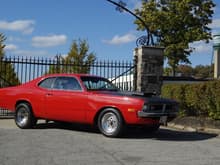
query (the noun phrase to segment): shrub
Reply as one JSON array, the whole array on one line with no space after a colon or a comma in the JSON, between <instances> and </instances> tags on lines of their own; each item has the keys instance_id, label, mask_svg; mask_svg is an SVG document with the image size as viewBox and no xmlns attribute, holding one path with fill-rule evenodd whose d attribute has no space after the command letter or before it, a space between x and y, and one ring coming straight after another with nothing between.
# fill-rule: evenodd
<instances>
[{"instance_id":1,"label":"shrub","mask_svg":"<svg viewBox=\"0 0 220 165\"><path fill-rule=\"evenodd\" d=\"M220 119L220 81L213 81L209 82L194 84L169 84L163 85L162 90L162 96L165 97L177 100L179 102L180 106L180 115L189 116L198 116L209 117L213 119Z\"/></svg>"}]
</instances>

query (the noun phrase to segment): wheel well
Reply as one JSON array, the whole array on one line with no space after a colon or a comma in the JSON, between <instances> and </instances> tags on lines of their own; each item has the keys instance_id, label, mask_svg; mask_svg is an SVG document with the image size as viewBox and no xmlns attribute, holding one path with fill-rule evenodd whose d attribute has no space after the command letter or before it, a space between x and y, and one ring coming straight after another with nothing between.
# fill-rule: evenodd
<instances>
[{"instance_id":1,"label":"wheel well","mask_svg":"<svg viewBox=\"0 0 220 165\"><path fill-rule=\"evenodd\" d=\"M124 124L125 122L124 118L121 112L118 108L112 107L104 107L100 109L96 114L94 118L94 125L96 125L97 127L98 122L98 118L99 116L102 111L109 108L109 109L113 109L118 111L122 118Z\"/></svg>"},{"instance_id":2,"label":"wheel well","mask_svg":"<svg viewBox=\"0 0 220 165\"><path fill-rule=\"evenodd\" d=\"M21 104L19 103L24 103L28 104L31 108L32 111L32 107L30 103L31 102L29 102L25 100L20 100L16 102L15 108L16 110L17 105Z\"/></svg>"}]
</instances>

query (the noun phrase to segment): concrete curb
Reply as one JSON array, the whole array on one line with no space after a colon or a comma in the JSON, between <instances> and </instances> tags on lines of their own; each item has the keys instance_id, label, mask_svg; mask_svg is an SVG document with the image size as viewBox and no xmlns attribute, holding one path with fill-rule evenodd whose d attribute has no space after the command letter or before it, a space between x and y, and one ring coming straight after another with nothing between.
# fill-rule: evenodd
<instances>
[{"instance_id":1,"label":"concrete curb","mask_svg":"<svg viewBox=\"0 0 220 165\"><path fill-rule=\"evenodd\" d=\"M168 125L168 127L176 129L181 130L192 132L207 133L211 133L220 135L220 129L211 128L203 127L194 127L183 125L176 124L172 122L168 123L167 127Z\"/></svg>"}]
</instances>

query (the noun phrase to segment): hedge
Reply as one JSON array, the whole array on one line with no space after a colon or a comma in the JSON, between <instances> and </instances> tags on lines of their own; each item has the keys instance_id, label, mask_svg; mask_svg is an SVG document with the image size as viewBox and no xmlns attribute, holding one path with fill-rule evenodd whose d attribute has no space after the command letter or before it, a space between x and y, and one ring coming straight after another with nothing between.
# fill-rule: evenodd
<instances>
[{"instance_id":1,"label":"hedge","mask_svg":"<svg viewBox=\"0 0 220 165\"><path fill-rule=\"evenodd\" d=\"M180 114L182 116L195 116L208 117L216 120L220 120L220 81L208 81L210 82L191 84L167 84L163 85L162 90L162 96L168 98L174 99L179 102Z\"/></svg>"}]
</instances>

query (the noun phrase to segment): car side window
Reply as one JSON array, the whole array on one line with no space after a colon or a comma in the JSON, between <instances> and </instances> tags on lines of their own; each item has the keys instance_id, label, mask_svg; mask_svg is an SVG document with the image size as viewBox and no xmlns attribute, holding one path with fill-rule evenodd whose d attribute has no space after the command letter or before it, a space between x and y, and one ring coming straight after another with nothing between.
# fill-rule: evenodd
<instances>
[{"instance_id":1,"label":"car side window","mask_svg":"<svg viewBox=\"0 0 220 165\"><path fill-rule=\"evenodd\" d=\"M38 86L43 88L50 89L52 88L52 85L55 79L55 77L50 77L52 78L48 78L40 82Z\"/></svg>"},{"instance_id":2,"label":"car side window","mask_svg":"<svg viewBox=\"0 0 220 165\"><path fill-rule=\"evenodd\" d=\"M55 81L53 87L53 89L68 90L82 90L82 89L78 81L73 77L58 77Z\"/></svg>"}]
</instances>

